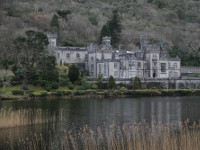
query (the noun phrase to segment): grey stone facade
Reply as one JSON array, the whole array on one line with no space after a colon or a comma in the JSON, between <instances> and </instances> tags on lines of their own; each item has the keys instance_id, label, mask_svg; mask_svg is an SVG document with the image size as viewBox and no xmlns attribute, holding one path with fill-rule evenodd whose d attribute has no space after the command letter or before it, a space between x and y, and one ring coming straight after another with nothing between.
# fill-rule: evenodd
<instances>
[{"instance_id":1,"label":"grey stone facade","mask_svg":"<svg viewBox=\"0 0 200 150\"><path fill-rule=\"evenodd\" d=\"M108 78L112 75L114 78L123 79L130 79L135 77L146 78L176 78L180 77L181 69L181 61L179 57L174 58L170 58L168 54L161 46L157 45L152 45L148 43L147 37L142 35L140 38L140 43L141 47L140 50L133 50L129 51L123 50L117 50L112 48L111 41L110 37L104 37L101 44L99 45L90 44L89 46L85 47L59 47L55 45L56 41L56 36L49 36L49 43L55 48L54 53L56 57L58 63L65 64L65 63L80 64L84 64L85 68L91 78L97 78L99 74L103 74L103 78Z\"/></svg>"}]
</instances>

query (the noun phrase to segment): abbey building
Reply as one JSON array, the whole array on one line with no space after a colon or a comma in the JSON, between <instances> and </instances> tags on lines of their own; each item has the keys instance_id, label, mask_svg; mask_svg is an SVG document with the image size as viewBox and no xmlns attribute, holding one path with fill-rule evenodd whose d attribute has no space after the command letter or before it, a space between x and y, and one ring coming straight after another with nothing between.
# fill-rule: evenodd
<instances>
[{"instance_id":1,"label":"abbey building","mask_svg":"<svg viewBox=\"0 0 200 150\"><path fill-rule=\"evenodd\" d=\"M179 57L174 58L170 58L168 54L161 46L157 45L150 45L146 36L142 35L140 38L140 46L141 44L140 50L133 50L129 51L118 49L112 48L111 41L110 37L104 37L100 45L96 45L92 44L86 47L61 47L57 46L56 41L56 36L50 34L48 35L49 41L49 50L52 50L55 56L58 63L63 64L76 64L80 66L84 67L84 71L88 73L89 77L93 78L97 78L99 74L103 74L103 78L108 78L112 76L117 79L118 78L123 78L127 79L137 77L144 78L176 78L180 77L181 61Z\"/></svg>"}]
</instances>

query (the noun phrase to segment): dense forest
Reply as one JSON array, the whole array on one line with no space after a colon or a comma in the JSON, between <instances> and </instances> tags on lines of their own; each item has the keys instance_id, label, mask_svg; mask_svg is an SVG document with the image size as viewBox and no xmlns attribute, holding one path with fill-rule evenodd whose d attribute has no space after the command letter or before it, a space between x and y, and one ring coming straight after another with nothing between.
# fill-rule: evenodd
<instances>
[{"instance_id":1,"label":"dense forest","mask_svg":"<svg viewBox=\"0 0 200 150\"><path fill-rule=\"evenodd\" d=\"M1 44L0 48L3 49L12 41L12 39L31 29L44 32L51 32L59 34L59 45L80 46L84 46L90 43L99 43L102 27L111 19L113 10L118 10L118 13L120 20L121 27L120 40L119 44L123 44L126 49L130 50L134 49L135 50L139 49L139 38L142 33L148 35L149 39L152 44L157 43L162 43L172 56L179 55L182 59L182 65L189 65L200 66L200 0L0 0L0 39Z\"/></svg>"}]
</instances>

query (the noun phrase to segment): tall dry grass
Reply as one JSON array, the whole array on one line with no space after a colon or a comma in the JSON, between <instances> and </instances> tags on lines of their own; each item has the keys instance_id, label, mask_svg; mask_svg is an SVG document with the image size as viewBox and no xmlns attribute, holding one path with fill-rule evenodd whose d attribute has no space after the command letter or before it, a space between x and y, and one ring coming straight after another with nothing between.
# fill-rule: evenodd
<instances>
[{"instance_id":1,"label":"tall dry grass","mask_svg":"<svg viewBox=\"0 0 200 150\"><path fill-rule=\"evenodd\" d=\"M200 125L196 123L190 125L186 122L182 123L184 124L178 126L173 124L159 124L155 123L151 124L145 123L137 123L129 125L124 125L120 127L112 125L106 128L98 128L94 130L86 126L85 126L78 131L68 131L60 133L57 135L54 133L48 133L49 136L45 137L41 135L32 134L31 138L20 140L14 144L12 142L6 146L12 145L16 148L23 150L49 150L53 149L66 150L199 150L200 146Z\"/></svg>"},{"instance_id":2,"label":"tall dry grass","mask_svg":"<svg viewBox=\"0 0 200 150\"><path fill-rule=\"evenodd\" d=\"M1 110L0 108L0 129L15 127L20 126L30 125L41 124L55 121L55 119L56 115L54 113L53 115L47 110L38 109L34 109L28 108L30 109L23 109L15 110L6 108L2 108Z\"/></svg>"}]
</instances>

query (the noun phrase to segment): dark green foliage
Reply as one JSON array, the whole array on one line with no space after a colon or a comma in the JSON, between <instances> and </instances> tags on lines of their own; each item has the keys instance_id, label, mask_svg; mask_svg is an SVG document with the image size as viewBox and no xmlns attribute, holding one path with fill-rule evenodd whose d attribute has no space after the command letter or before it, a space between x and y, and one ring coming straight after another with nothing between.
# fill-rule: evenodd
<instances>
[{"instance_id":1,"label":"dark green foliage","mask_svg":"<svg viewBox=\"0 0 200 150\"><path fill-rule=\"evenodd\" d=\"M56 70L56 58L53 56L46 56L48 57L43 57L39 63L38 70L39 70L38 75L39 80L45 80L58 82L59 78L59 73L57 68Z\"/></svg>"},{"instance_id":2,"label":"dark green foliage","mask_svg":"<svg viewBox=\"0 0 200 150\"><path fill-rule=\"evenodd\" d=\"M46 82L45 86L45 90L49 92L50 91L52 90L52 84L50 82Z\"/></svg>"},{"instance_id":3,"label":"dark green foliage","mask_svg":"<svg viewBox=\"0 0 200 150\"><path fill-rule=\"evenodd\" d=\"M0 87L3 87L3 81L0 80Z\"/></svg>"},{"instance_id":4,"label":"dark green foliage","mask_svg":"<svg viewBox=\"0 0 200 150\"><path fill-rule=\"evenodd\" d=\"M88 17L88 18L92 25L93 25L97 26L98 25L98 21L96 17L92 15Z\"/></svg>"},{"instance_id":5,"label":"dark green foliage","mask_svg":"<svg viewBox=\"0 0 200 150\"><path fill-rule=\"evenodd\" d=\"M112 17L102 28L100 35L100 42L101 44L102 37L109 36L111 37L111 44L115 47L117 47L120 41L120 37L122 29L121 24L118 13L118 10L114 10L113 13Z\"/></svg>"},{"instance_id":6,"label":"dark green foliage","mask_svg":"<svg viewBox=\"0 0 200 150\"><path fill-rule=\"evenodd\" d=\"M79 42L74 40L66 39L67 40L63 40L61 43L62 46L66 46L79 47L85 47L86 45L86 43Z\"/></svg>"},{"instance_id":7,"label":"dark green foliage","mask_svg":"<svg viewBox=\"0 0 200 150\"><path fill-rule=\"evenodd\" d=\"M59 27L59 20L57 19L59 19L57 15L55 14L54 14L50 23L51 26L54 27Z\"/></svg>"},{"instance_id":8,"label":"dark green foliage","mask_svg":"<svg viewBox=\"0 0 200 150\"><path fill-rule=\"evenodd\" d=\"M22 84L22 79L18 76L16 75L12 77L11 82L10 82L12 86L14 86Z\"/></svg>"},{"instance_id":9,"label":"dark green foliage","mask_svg":"<svg viewBox=\"0 0 200 150\"><path fill-rule=\"evenodd\" d=\"M43 10L44 9L40 8L39 7L38 12L43 12Z\"/></svg>"},{"instance_id":10,"label":"dark green foliage","mask_svg":"<svg viewBox=\"0 0 200 150\"><path fill-rule=\"evenodd\" d=\"M71 11L69 10L57 10L57 15L63 19L67 20L67 15L71 14Z\"/></svg>"},{"instance_id":11,"label":"dark green foliage","mask_svg":"<svg viewBox=\"0 0 200 150\"><path fill-rule=\"evenodd\" d=\"M118 10L114 10L113 13L113 15L111 19L108 23L110 31L111 37L111 44L115 47L117 47L120 41L120 37L121 31L122 29L121 24L118 13Z\"/></svg>"},{"instance_id":12,"label":"dark green foliage","mask_svg":"<svg viewBox=\"0 0 200 150\"><path fill-rule=\"evenodd\" d=\"M41 92L40 95L42 97L44 97L48 96L48 93L45 91Z\"/></svg>"},{"instance_id":13,"label":"dark green foliage","mask_svg":"<svg viewBox=\"0 0 200 150\"><path fill-rule=\"evenodd\" d=\"M195 49L190 47L188 47L188 51L183 52L180 48L176 47L175 47L170 51L169 52L170 56L173 57L179 56L181 59L181 64L184 66L200 66L200 47Z\"/></svg>"},{"instance_id":14,"label":"dark green foliage","mask_svg":"<svg viewBox=\"0 0 200 150\"><path fill-rule=\"evenodd\" d=\"M101 43L102 39L102 38L106 36L111 37L110 28L109 29L109 24L105 24L102 28L101 30L99 43Z\"/></svg>"},{"instance_id":15,"label":"dark green foliage","mask_svg":"<svg viewBox=\"0 0 200 150\"><path fill-rule=\"evenodd\" d=\"M57 82L53 82L51 83L52 89L58 89L59 88L59 84Z\"/></svg>"},{"instance_id":16,"label":"dark green foliage","mask_svg":"<svg viewBox=\"0 0 200 150\"><path fill-rule=\"evenodd\" d=\"M68 88L71 90L75 89L74 88L74 86L70 81L70 84L68 84Z\"/></svg>"},{"instance_id":17,"label":"dark green foliage","mask_svg":"<svg viewBox=\"0 0 200 150\"><path fill-rule=\"evenodd\" d=\"M148 3L151 3L155 0L147 0Z\"/></svg>"},{"instance_id":18,"label":"dark green foliage","mask_svg":"<svg viewBox=\"0 0 200 150\"><path fill-rule=\"evenodd\" d=\"M73 83L79 79L80 73L79 69L73 64L69 67L68 76L69 78L72 83Z\"/></svg>"},{"instance_id":19,"label":"dark green foliage","mask_svg":"<svg viewBox=\"0 0 200 150\"><path fill-rule=\"evenodd\" d=\"M80 90L86 90L91 89L91 84L87 81L84 79L81 80L81 86L77 89Z\"/></svg>"},{"instance_id":20,"label":"dark green foliage","mask_svg":"<svg viewBox=\"0 0 200 150\"><path fill-rule=\"evenodd\" d=\"M133 81L133 89L141 89L141 85L142 87L141 82L141 81L139 77L135 77Z\"/></svg>"},{"instance_id":21,"label":"dark green foliage","mask_svg":"<svg viewBox=\"0 0 200 150\"><path fill-rule=\"evenodd\" d=\"M157 6L157 7L161 9L165 7L166 7L167 4L165 0L153 0L153 1Z\"/></svg>"},{"instance_id":22,"label":"dark green foliage","mask_svg":"<svg viewBox=\"0 0 200 150\"><path fill-rule=\"evenodd\" d=\"M45 83L45 90L47 91L51 91L53 89L58 89L59 88L59 84L57 82L53 82L47 81Z\"/></svg>"},{"instance_id":23,"label":"dark green foliage","mask_svg":"<svg viewBox=\"0 0 200 150\"><path fill-rule=\"evenodd\" d=\"M115 78L114 80L113 76L110 76L109 79L108 84L110 89L112 89L116 87Z\"/></svg>"},{"instance_id":24,"label":"dark green foliage","mask_svg":"<svg viewBox=\"0 0 200 150\"><path fill-rule=\"evenodd\" d=\"M7 12L7 16L14 17L20 17L21 16L21 12L20 11L15 9L16 8L10 8L6 9Z\"/></svg>"},{"instance_id":25,"label":"dark green foliage","mask_svg":"<svg viewBox=\"0 0 200 150\"><path fill-rule=\"evenodd\" d=\"M25 36L21 36L17 37L14 41L14 47L12 50L12 59L15 64L15 67L13 67L13 70L15 74L17 74L22 77L23 81L23 86L22 88L27 90L28 89L27 85L30 78L37 72L38 66L39 63L42 58L45 57L46 53L45 48L48 44L48 39L46 35L40 32L37 32L32 30L28 30L27 32L26 30Z\"/></svg>"},{"instance_id":26,"label":"dark green foliage","mask_svg":"<svg viewBox=\"0 0 200 150\"><path fill-rule=\"evenodd\" d=\"M98 78L97 83L99 89L103 88L102 87L103 81L103 75L102 74L98 74Z\"/></svg>"},{"instance_id":27,"label":"dark green foliage","mask_svg":"<svg viewBox=\"0 0 200 150\"><path fill-rule=\"evenodd\" d=\"M13 90L12 93L14 95L24 95L24 91L22 90Z\"/></svg>"}]
</instances>

